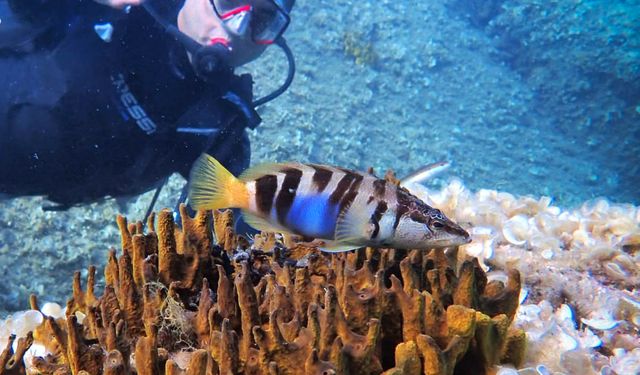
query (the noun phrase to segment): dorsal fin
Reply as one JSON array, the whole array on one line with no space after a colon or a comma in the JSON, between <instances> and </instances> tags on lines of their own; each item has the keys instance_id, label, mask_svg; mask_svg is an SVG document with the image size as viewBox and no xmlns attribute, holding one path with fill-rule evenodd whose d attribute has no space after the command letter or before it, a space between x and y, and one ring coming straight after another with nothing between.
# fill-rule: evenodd
<instances>
[{"instance_id":1,"label":"dorsal fin","mask_svg":"<svg viewBox=\"0 0 640 375\"><path fill-rule=\"evenodd\" d=\"M255 180L261 177L266 175L279 173L282 170L288 168L293 168L302 169L305 165L301 163L293 162L285 162L283 163L270 163L260 164L252 167L244 171L238 178L243 181L248 181Z\"/></svg>"}]
</instances>

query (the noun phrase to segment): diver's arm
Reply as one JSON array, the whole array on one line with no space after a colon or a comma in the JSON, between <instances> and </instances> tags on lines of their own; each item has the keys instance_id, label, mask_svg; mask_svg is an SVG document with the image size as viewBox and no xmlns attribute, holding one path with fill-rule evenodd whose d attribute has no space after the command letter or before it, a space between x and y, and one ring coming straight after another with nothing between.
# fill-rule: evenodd
<instances>
[{"instance_id":1,"label":"diver's arm","mask_svg":"<svg viewBox=\"0 0 640 375\"><path fill-rule=\"evenodd\" d=\"M109 6L113 8L120 9L126 6L131 5L139 5L145 0L93 0L98 3Z\"/></svg>"},{"instance_id":2,"label":"diver's arm","mask_svg":"<svg viewBox=\"0 0 640 375\"><path fill-rule=\"evenodd\" d=\"M0 47L14 47L32 39L48 28L55 25L66 24L77 17L92 12L87 10L87 2L75 0L0 0ZM140 5L145 0L94 0L95 3L103 4L115 9L120 9L128 5Z\"/></svg>"}]
</instances>

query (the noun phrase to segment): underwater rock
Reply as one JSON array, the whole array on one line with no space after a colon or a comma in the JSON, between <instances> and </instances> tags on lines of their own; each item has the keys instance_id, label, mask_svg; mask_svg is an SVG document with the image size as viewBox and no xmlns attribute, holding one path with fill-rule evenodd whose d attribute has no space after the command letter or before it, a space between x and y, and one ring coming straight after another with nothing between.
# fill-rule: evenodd
<instances>
[{"instance_id":1,"label":"underwater rock","mask_svg":"<svg viewBox=\"0 0 640 375\"><path fill-rule=\"evenodd\" d=\"M182 230L177 227L169 210L150 218L146 234L141 223L129 224L120 216L117 221L122 235L122 254L110 250L105 271L105 287L101 297L94 294L95 268L90 268L84 290L78 272L73 279L73 294L63 311L50 304L40 308L35 297L31 299L32 310L23 314L18 324L26 335L14 349L15 336L11 336L0 358L5 374L21 374L31 370L43 374L285 374L454 374L484 374L503 361L519 367L524 357L525 332L512 327L520 291L519 272L510 272L505 281L488 281L477 260L458 261L455 249L435 249L427 252L368 248L348 253L330 254L278 235L262 233L252 243L233 233L231 212L198 213L192 219L181 206ZM246 257L236 258L238 252L246 253Z\"/></svg>"}]
</instances>

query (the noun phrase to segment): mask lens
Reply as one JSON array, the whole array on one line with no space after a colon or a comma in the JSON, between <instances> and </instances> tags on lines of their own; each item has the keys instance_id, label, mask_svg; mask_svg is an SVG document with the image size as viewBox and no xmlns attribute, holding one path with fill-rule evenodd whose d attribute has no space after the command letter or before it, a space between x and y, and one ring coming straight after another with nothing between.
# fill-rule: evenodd
<instances>
[{"instance_id":1,"label":"mask lens","mask_svg":"<svg viewBox=\"0 0 640 375\"><path fill-rule=\"evenodd\" d=\"M234 33L238 35L244 35L246 32L251 20L252 14L249 9L227 14L226 18L222 18L225 23L226 27Z\"/></svg>"},{"instance_id":2,"label":"mask lens","mask_svg":"<svg viewBox=\"0 0 640 375\"><path fill-rule=\"evenodd\" d=\"M251 4L239 5L237 1L223 0L210 0L216 14L225 24L230 31L238 35L244 35L250 25L252 36L255 43L266 44L271 44L284 32L290 21L289 17L280 4L280 1L264 0L251 2Z\"/></svg>"},{"instance_id":3,"label":"mask lens","mask_svg":"<svg viewBox=\"0 0 640 375\"><path fill-rule=\"evenodd\" d=\"M265 7L256 8L255 13L255 17L251 25L252 35L255 42L263 44L271 44L285 31L289 23L289 16L272 2L267 2Z\"/></svg>"}]
</instances>

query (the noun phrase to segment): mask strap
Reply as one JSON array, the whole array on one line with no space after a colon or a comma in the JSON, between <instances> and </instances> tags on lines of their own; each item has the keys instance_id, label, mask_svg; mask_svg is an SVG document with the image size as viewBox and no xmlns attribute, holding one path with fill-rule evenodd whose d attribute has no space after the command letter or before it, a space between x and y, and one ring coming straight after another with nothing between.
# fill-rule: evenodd
<instances>
[{"instance_id":1,"label":"mask strap","mask_svg":"<svg viewBox=\"0 0 640 375\"><path fill-rule=\"evenodd\" d=\"M149 2L147 1L142 3L142 7L151 15L153 19L165 29L165 31L171 35L179 42L191 53L195 55L201 46L196 42L185 34L180 31L177 27L169 23L160 16Z\"/></svg>"}]
</instances>

